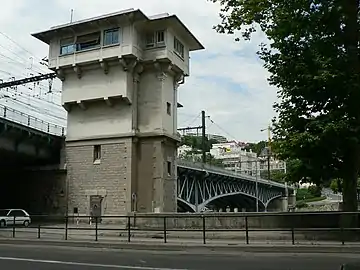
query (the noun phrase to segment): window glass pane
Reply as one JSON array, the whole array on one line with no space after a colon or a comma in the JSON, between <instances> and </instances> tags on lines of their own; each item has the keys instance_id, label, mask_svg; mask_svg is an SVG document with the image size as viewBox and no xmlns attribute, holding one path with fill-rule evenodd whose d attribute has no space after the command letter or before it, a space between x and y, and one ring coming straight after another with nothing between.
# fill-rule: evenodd
<instances>
[{"instance_id":1,"label":"window glass pane","mask_svg":"<svg viewBox=\"0 0 360 270\"><path fill-rule=\"evenodd\" d=\"M151 34L147 34L146 37L146 47L154 47L155 39L154 40L154 35L152 32Z\"/></svg>"},{"instance_id":2,"label":"window glass pane","mask_svg":"<svg viewBox=\"0 0 360 270\"><path fill-rule=\"evenodd\" d=\"M104 32L104 45L108 45L115 44L119 43L119 30L117 29L111 29L113 30L108 30Z\"/></svg>"},{"instance_id":3,"label":"window glass pane","mask_svg":"<svg viewBox=\"0 0 360 270\"><path fill-rule=\"evenodd\" d=\"M164 38L164 31L158 31L156 34L156 38L157 38L156 42L159 43L163 43L165 39Z\"/></svg>"},{"instance_id":4,"label":"window glass pane","mask_svg":"<svg viewBox=\"0 0 360 270\"><path fill-rule=\"evenodd\" d=\"M77 39L76 50L78 51L95 48L100 46L100 32L96 32L96 33L89 34L81 36L80 35Z\"/></svg>"}]
</instances>

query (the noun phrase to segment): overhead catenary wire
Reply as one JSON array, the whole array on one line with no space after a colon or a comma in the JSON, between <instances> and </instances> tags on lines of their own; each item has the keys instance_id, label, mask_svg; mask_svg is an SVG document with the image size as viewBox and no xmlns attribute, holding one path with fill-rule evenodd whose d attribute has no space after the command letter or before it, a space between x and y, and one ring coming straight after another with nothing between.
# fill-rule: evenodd
<instances>
[{"instance_id":1,"label":"overhead catenary wire","mask_svg":"<svg viewBox=\"0 0 360 270\"><path fill-rule=\"evenodd\" d=\"M2 104L7 103L13 108L25 112L45 121L52 119L56 122L66 122L66 113L61 104L61 90L58 89L58 82L55 78L50 80L46 80L39 82L32 82L25 84L14 85L10 87L6 87L0 90L0 98ZM0 83L24 79L41 74L47 74L52 72L45 67L41 65L42 60L7 35L0 31L0 39L2 35L11 42L5 43L6 41L2 39L4 41L0 46L0 61L1 65L0 76Z\"/></svg>"},{"instance_id":2,"label":"overhead catenary wire","mask_svg":"<svg viewBox=\"0 0 360 270\"><path fill-rule=\"evenodd\" d=\"M236 141L237 141L236 137L232 135L219 125L213 120L210 117L209 115L208 120L219 129L225 134Z\"/></svg>"}]
</instances>

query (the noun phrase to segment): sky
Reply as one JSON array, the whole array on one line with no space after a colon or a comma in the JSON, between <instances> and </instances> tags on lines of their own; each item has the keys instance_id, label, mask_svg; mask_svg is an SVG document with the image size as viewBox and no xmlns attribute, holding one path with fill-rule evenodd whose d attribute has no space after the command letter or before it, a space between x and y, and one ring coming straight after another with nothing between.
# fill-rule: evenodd
<instances>
[{"instance_id":1,"label":"sky","mask_svg":"<svg viewBox=\"0 0 360 270\"><path fill-rule=\"evenodd\" d=\"M179 102L185 106L178 110L179 127L195 126L200 124L200 111L204 110L213 122L207 121L207 133L224 135L230 140L246 142L253 142L267 139L267 132L261 132L270 122L271 118L275 115L272 106L276 99L276 89L268 84L267 79L269 75L256 55L260 42L267 42L262 33L256 33L251 41L234 42L234 36L215 33L212 27L220 22L219 16L220 6L206 0L130 0L104 0L100 1L90 0L17 0L15 1L4 1L0 10L0 79L7 81L12 77L19 79L33 74L49 72L45 66L39 64L40 60L48 55L48 47L31 36L31 33L46 30L52 26L69 22L72 8L74 12L74 21L130 8L140 9L148 16L161 13L176 14L201 42L204 46L205 50L193 52L190 57L190 76L186 78L185 84L179 87ZM0 104L6 105L58 125L66 125L66 112L60 107L61 81L55 80L49 92L49 82L45 81L35 85L31 84L13 89L0 89Z\"/></svg>"}]
</instances>

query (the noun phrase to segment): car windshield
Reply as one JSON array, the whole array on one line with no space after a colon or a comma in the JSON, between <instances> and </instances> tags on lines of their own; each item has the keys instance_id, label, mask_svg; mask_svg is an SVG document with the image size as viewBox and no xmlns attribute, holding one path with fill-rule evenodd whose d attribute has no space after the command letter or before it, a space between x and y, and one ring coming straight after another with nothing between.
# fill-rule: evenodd
<instances>
[{"instance_id":1,"label":"car windshield","mask_svg":"<svg viewBox=\"0 0 360 270\"><path fill-rule=\"evenodd\" d=\"M0 216L7 216L7 215L9 212L9 210L0 210Z\"/></svg>"}]
</instances>

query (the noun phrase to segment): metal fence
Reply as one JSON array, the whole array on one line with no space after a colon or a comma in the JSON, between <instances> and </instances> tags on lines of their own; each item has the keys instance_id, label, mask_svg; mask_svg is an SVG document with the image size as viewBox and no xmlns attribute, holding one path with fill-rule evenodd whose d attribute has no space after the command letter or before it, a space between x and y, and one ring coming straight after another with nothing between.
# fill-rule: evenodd
<instances>
[{"instance_id":1,"label":"metal fence","mask_svg":"<svg viewBox=\"0 0 360 270\"><path fill-rule=\"evenodd\" d=\"M65 240L100 241L113 242L161 242L165 243L171 242L188 242L202 244L212 243L233 244L255 244L260 243L273 244L277 243L293 245L297 244L330 243L336 244L355 243L360 243L359 226L359 213L331 212L311 213L260 213L232 214L228 213L220 214L146 214L142 215L136 214L117 216L32 216L33 222L29 227L25 227L20 224L16 224L16 219L5 227L0 230L0 237L5 237L29 239L30 238Z\"/></svg>"},{"instance_id":2,"label":"metal fence","mask_svg":"<svg viewBox=\"0 0 360 270\"><path fill-rule=\"evenodd\" d=\"M0 117L14 122L34 129L54 135L59 136L64 136L66 131L64 127L50 123L47 122L15 109L6 106L0 105Z\"/></svg>"}]
</instances>

